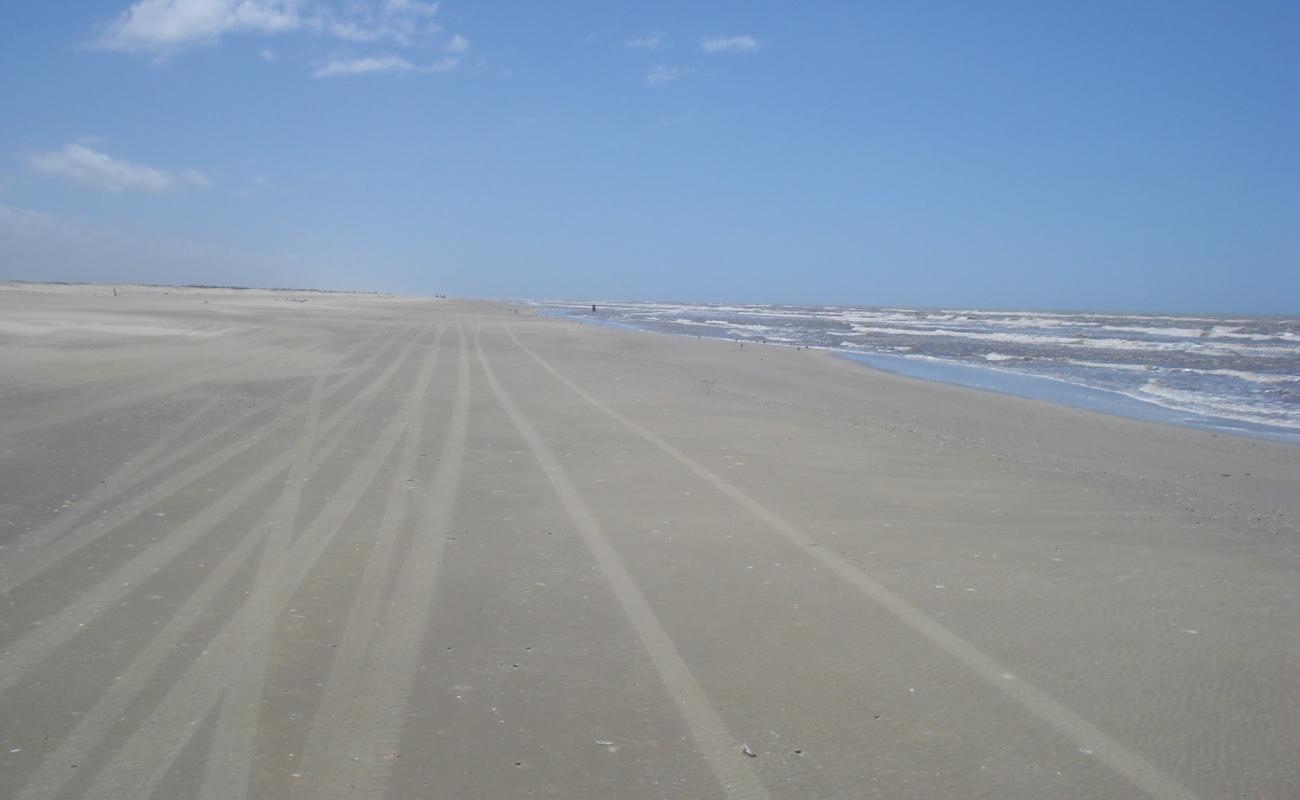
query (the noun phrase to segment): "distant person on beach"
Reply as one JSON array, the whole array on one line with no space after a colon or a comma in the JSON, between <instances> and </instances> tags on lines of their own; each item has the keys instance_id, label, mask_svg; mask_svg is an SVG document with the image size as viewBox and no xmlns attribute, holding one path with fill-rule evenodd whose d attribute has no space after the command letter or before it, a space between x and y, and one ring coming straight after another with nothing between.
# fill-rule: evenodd
<instances>
[{"instance_id":1,"label":"distant person on beach","mask_svg":"<svg viewBox=\"0 0 1300 800\"><path fill-rule=\"evenodd\" d=\"M595 304L592 304L592 308L591 306L592 313L596 313L597 312L597 308Z\"/></svg>"}]
</instances>

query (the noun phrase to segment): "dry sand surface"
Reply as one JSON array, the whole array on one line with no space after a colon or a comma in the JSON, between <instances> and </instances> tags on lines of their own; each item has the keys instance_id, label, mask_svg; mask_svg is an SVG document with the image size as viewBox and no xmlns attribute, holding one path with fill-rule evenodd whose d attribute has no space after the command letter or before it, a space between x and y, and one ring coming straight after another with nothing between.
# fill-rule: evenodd
<instances>
[{"instance_id":1,"label":"dry sand surface","mask_svg":"<svg viewBox=\"0 0 1300 800\"><path fill-rule=\"evenodd\" d=\"M14 285L0 288L0 798L1143 798L1300 798L1300 448L1119 419L884 374L820 353L624 332L532 316L495 304L315 293Z\"/></svg>"}]
</instances>

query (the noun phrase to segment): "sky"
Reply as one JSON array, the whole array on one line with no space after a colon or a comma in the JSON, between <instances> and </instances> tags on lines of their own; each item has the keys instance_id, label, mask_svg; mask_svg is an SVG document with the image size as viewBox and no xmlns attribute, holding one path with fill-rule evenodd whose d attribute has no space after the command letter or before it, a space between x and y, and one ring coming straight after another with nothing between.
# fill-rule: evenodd
<instances>
[{"instance_id":1,"label":"sky","mask_svg":"<svg viewBox=\"0 0 1300 800\"><path fill-rule=\"evenodd\" d=\"M9 0L0 6L0 279L313 287L466 296L979 307L1300 313L1300 5L1293 2L713 2L530 2L390 0Z\"/></svg>"}]
</instances>

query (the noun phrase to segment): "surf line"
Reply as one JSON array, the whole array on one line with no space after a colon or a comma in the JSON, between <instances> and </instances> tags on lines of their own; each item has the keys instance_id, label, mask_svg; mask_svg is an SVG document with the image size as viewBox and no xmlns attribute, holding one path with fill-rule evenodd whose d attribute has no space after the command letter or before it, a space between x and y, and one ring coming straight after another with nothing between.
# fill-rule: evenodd
<instances>
[{"instance_id":1,"label":"surf line","mask_svg":"<svg viewBox=\"0 0 1300 800\"><path fill-rule=\"evenodd\" d=\"M768 792L742 754L724 723L715 711L716 707L692 673L648 602L635 583L591 511L544 440L501 385L486 358L476 329L474 335L475 350L487 381L501 406L531 450L623 609L688 727L697 746L730 800L768 800Z\"/></svg>"},{"instance_id":2,"label":"surf line","mask_svg":"<svg viewBox=\"0 0 1300 800\"><path fill-rule=\"evenodd\" d=\"M583 389L521 342L507 322L506 331L519 349L584 400L713 486L775 532L798 546L801 550L895 616L899 620L1078 745L1156 800L1200 800L1195 794L1166 775L1153 764L1020 677L1007 678L1011 670L863 572L860 568L823 547L806 533L654 433L610 407Z\"/></svg>"}]
</instances>

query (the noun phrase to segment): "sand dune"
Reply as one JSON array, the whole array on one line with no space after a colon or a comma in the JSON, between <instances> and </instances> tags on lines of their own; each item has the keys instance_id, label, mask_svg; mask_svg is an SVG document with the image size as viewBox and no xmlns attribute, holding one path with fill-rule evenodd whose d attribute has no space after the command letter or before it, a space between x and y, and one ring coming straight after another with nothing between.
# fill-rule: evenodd
<instances>
[{"instance_id":1,"label":"sand dune","mask_svg":"<svg viewBox=\"0 0 1300 800\"><path fill-rule=\"evenodd\" d=\"M6 285L0 300L0 796L22 798L132 797L686 797L1293 798L1300 795L1300 685L1300 448L1115 418L880 373L823 353L625 332L538 317L497 304L322 293Z\"/></svg>"}]
</instances>

